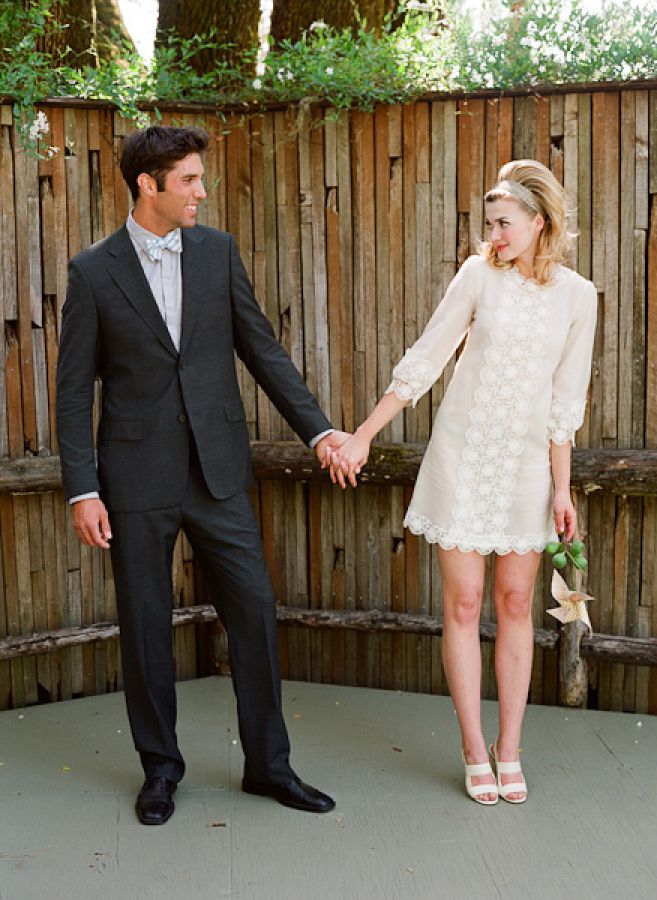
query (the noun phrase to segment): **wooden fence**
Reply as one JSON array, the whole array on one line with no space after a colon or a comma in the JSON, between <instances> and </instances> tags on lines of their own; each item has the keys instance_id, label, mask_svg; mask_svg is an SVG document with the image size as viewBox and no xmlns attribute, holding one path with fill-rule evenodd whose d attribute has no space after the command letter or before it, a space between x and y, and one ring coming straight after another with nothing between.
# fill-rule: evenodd
<instances>
[{"instance_id":1,"label":"wooden fence","mask_svg":"<svg viewBox=\"0 0 657 900\"><path fill-rule=\"evenodd\" d=\"M362 419L388 384L393 364L419 334L460 262L476 249L483 227L482 197L501 164L513 157L535 157L553 168L575 203L576 267L599 288L600 312L589 410L578 446L622 450L614 465L643 448L657 448L657 84L622 90L589 90L540 96L445 98L336 116L325 110L273 110L247 121L232 113L227 124L210 110L183 108L166 113L165 122L203 125L213 138L205 161L209 196L200 221L234 233L263 309L335 426L351 429ZM0 346L0 452L7 488L0 487L0 640L112 621L116 615L109 557L77 544L60 491L38 485L36 457L57 456L53 403L57 343L68 256L122 224L130 203L116 163L128 125L111 110L94 104L46 105L51 143L61 150L49 161L35 161L20 148L9 105L0 107L0 311L6 334ZM262 478L253 493L279 603L312 610L379 611L393 616L441 618L441 594L435 551L400 525L411 488L384 478L345 493L315 478L286 480ZM581 481L577 499L590 562L591 617L596 632L644 638L657 634L657 496L652 485L616 493L602 477L596 483ZM439 637L425 634L287 626L279 632L285 677L445 693ZM106 631L107 640L0 660L0 708L105 691L121 687L117 640ZM589 703L602 708L657 712L657 669L593 659L589 668ZM224 666L223 641L213 625L182 624L174 630L178 677L190 677ZM453 365L429 394L385 429L382 441L423 444ZM292 433L245 372L240 376L252 437L264 442L292 440ZM179 608L199 606L207 597L186 539L180 538L174 556L174 604ZM558 702L559 682L556 641L538 642L530 690L532 702ZM533 618L540 633L556 629L544 610L551 604L547 566L537 580ZM492 647L482 645L484 695L495 697ZM494 621L490 590L486 591L482 620Z\"/></svg>"}]
</instances>

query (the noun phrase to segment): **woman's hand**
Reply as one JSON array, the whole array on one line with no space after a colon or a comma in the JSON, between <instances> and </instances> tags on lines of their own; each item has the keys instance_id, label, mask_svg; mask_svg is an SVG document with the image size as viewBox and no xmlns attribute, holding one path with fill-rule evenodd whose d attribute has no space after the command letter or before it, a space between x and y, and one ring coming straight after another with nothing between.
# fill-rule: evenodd
<instances>
[{"instance_id":1,"label":"woman's hand","mask_svg":"<svg viewBox=\"0 0 657 900\"><path fill-rule=\"evenodd\" d=\"M339 483L341 487L346 488L345 475L353 487L357 486L356 476L360 473L368 458L371 441L358 430L351 437L336 450L331 449L329 453L330 475L333 483Z\"/></svg>"},{"instance_id":2,"label":"woman's hand","mask_svg":"<svg viewBox=\"0 0 657 900\"><path fill-rule=\"evenodd\" d=\"M561 490L554 493L554 522L556 531L559 536L564 535L566 541L570 541L574 538L577 528L577 516L570 492L569 490Z\"/></svg>"}]
</instances>

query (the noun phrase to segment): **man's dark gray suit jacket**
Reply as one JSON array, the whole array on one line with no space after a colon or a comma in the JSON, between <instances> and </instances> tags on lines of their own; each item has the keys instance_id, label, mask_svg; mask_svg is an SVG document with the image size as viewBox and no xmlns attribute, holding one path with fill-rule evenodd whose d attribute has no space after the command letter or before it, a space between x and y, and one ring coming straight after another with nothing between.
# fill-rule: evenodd
<instances>
[{"instance_id":1,"label":"man's dark gray suit jacket","mask_svg":"<svg viewBox=\"0 0 657 900\"><path fill-rule=\"evenodd\" d=\"M125 227L77 255L69 263L69 281L61 331L57 384L58 434L66 498L98 490L109 510L134 511L174 506L182 501L187 483L191 428L209 492L218 500L245 490L252 480L249 438L236 372L235 351L296 433L306 442L331 427L259 308L231 235L201 226L183 230L182 280L183 288L181 351L177 353ZM94 378L102 379L102 410L98 433L98 468L94 457L92 415Z\"/></svg>"}]
</instances>

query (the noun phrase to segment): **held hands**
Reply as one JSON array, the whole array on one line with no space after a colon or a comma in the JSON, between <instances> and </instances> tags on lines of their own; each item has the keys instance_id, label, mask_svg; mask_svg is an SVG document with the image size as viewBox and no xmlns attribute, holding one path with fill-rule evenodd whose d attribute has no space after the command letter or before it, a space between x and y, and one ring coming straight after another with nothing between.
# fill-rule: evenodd
<instances>
[{"instance_id":1,"label":"held hands","mask_svg":"<svg viewBox=\"0 0 657 900\"><path fill-rule=\"evenodd\" d=\"M351 437L351 433L335 430L324 437L316 444L314 449L323 469L329 464L331 451L338 448L342 445Z\"/></svg>"},{"instance_id":2,"label":"held hands","mask_svg":"<svg viewBox=\"0 0 657 900\"><path fill-rule=\"evenodd\" d=\"M555 529L558 535L564 535L566 541L570 541L574 538L577 527L577 517L576 513L569 490L561 490L554 493L554 519Z\"/></svg>"},{"instance_id":3,"label":"held hands","mask_svg":"<svg viewBox=\"0 0 657 900\"><path fill-rule=\"evenodd\" d=\"M112 536L107 510L103 502L97 497L78 501L73 504L72 514L73 526L81 542L90 546L100 547L104 549L109 549L109 541Z\"/></svg>"},{"instance_id":4,"label":"held hands","mask_svg":"<svg viewBox=\"0 0 657 900\"><path fill-rule=\"evenodd\" d=\"M330 451L330 475L333 483L339 483L342 488L346 488L345 476L353 487L357 486L356 476L360 473L368 458L369 454L371 441L358 429L353 435L336 450Z\"/></svg>"}]
</instances>

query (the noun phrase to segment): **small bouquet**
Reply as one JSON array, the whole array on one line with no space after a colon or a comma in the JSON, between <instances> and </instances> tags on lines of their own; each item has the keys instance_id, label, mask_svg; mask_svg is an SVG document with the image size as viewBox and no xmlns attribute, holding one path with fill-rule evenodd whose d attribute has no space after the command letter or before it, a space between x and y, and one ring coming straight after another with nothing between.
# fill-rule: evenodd
<instances>
[{"instance_id":1,"label":"small bouquet","mask_svg":"<svg viewBox=\"0 0 657 900\"><path fill-rule=\"evenodd\" d=\"M547 543L546 550L551 556L554 569L551 587L553 597L559 603L558 607L546 611L564 624L576 621L582 621L587 627L591 635L592 629L587 607L587 602L595 598L576 590L571 590L566 580L560 575L558 570L567 570L571 567L584 573L588 567L588 563L584 553L585 547L581 541L568 542L562 539L558 542Z\"/></svg>"}]
</instances>

